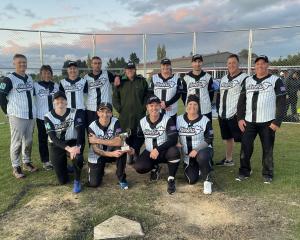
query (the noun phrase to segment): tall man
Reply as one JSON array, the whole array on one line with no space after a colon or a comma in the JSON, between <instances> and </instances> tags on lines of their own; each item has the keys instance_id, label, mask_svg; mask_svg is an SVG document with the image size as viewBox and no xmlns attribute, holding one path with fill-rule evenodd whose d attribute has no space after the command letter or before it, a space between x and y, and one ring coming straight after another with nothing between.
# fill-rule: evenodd
<instances>
[{"instance_id":1,"label":"tall man","mask_svg":"<svg viewBox=\"0 0 300 240\"><path fill-rule=\"evenodd\" d=\"M250 159L252 155L254 141L258 133L262 144L263 153L262 160L262 174L264 179L264 183L271 184L273 177L273 152L275 137L275 133L279 128L285 113L286 95L286 89L281 79L274 75L269 74L268 70L269 64L268 56L258 56L255 61L255 75L247 78L243 85L241 94L238 101L237 114L239 127L243 133L240 160L239 176L235 180L240 181L247 179L251 174L251 170Z\"/></svg>"},{"instance_id":2,"label":"tall man","mask_svg":"<svg viewBox=\"0 0 300 240\"><path fill-rule=\"evenodd\" d=\"M121 82L120 86L114 88L113 93L113 105L119 114L119 119L121 127L123 131L131 130L131 134L128 140L128 145L133 146L136 139L136 133L139 120L145 116L146 109L145 107L147 96L148 88L148 84L146 80L141 76L136 74L136 65L132 62L128 62L125 68L125 75L121 77ZM130 165L134 161L140 150L136 148L135 151L135 156L130 158L129 161Z\"/></svg>"},{"instance_id":3,"label":"tall man","mask_svg":"<svg viewBox=\"0 0 300 240\"><path fill-rule=\"evenodd\" d=\"M184 76L183 87L183 92L182 96L184 103L187 97L191 94L195 94L199 96L200 102L200 114L207 116L212 122L212 111L211 104L214 94L214 92L212 76L208 73L202 70L203 58L201 54L196 54L192 56L192 71L188 73Z\"/></svg>"},{"instance_id":4,"label":"tall man","mask_svg":"<svg viewBox=\"0 0 300 240\"><path fill-rule=\"evenodd\" d=\"M36 116L36 110L33 97L33 81L30 75L26 75L27 63L27 58L21 54L16 54L13 58L13 63L15 67L15 72L11 73L7 77L0 81L0 102L3 112L8 115L11 135L10 156L13 169L13 175L17 178L21 178L25 177L22 171L20 160L20 155L22 151L22 160L24 165L24 169L34 173L38 169L32 165L31 161L32 141L34 125L34 119Z\"/></svg>"},{"instance_id":5,"label":"tall man","mask_svg":"<svg viewBox=\"0 0 300 240\"><path fill-rule=\"evenodd\" d=\"M172 118L176 124L176 119L178 108L178 99L180 98L183 87L182 86L182 82L178 74L173 74L172 71L171 63L170 59L165 58L161 60L161 66L160 64L161 72L158 74L154 74L150 80L149 91L149 95L153 94L157 96L161 101L161 108L163 113Z\"/></svg>"},{"instance_id":6,"label":"tall man","mask_svg":"<svg viewBox=\"0 0 300 240\"><path fill-rule=\"evenodd\" d=\"M228 75L226 75L221 79L220 84L220 91L217 95L217 107L219 124L222 138L226 146L226 154L224 159L216 163L216 165L226 166L230 166L234 165L233 158L233 152L234 142L241 142L241 132L238 126L238 123L236 115L237 113L237 103L239 98L243 83L248 76L239 69L239 57L235 54L233 54L228 57L227 62Z\"/></svg>"}]
</instances>

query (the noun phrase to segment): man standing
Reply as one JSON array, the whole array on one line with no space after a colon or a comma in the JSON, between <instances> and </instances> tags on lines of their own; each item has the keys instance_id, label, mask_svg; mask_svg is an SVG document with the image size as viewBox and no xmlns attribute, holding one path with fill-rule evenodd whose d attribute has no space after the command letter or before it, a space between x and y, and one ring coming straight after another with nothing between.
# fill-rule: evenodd
<instances>
[{"instance_id":1,"label":"man standing","mask_svg":"<svg viewBox=\"0 0 300 240\"><path fill-rule=\"evenodd\" d=\"M203 62L203 58L201 54L196 54L192 56L192 71L188 73L184 76L183 87L183 92L182 97L185 104L187 96L191 94L195 94L199 96L200 102L200 113L209 118L212 122L212 111L211 104L214 94L213 82L212 77L209 73L206 72L201 69Z\"/></svg>"},{"instance_id":2,"label":"man standing","mask_svg":"<svg viewBox=\"0 0 300 240\"><path fill-rule=\"evenodd\" d=\"M146 109L145 106L147 97L148 87L147 81L141 76L136 74L136 65L132 62L128 62L125 68L125 74L121 80L120 86L114 88L113 95L113 105L119 114L119 119L122 131L126 131L130 128L131 134L128 140L128 145L133 146L136 139L136 133L139 120L145 116ZM135 148L135 157L139 154L140 149ZM130 157L129 164L133 163L134 159Z\"/></svg>"},{"instance_id":3,"label":"man standing","mask_svg":"<svg viewBox=\"0 0 300 240\"><path fill-rule=\"evenodd\" d=\"M112 103L112 88L111 84L114 82L115 76L110 72L105 70L101 70L102 62L101 58L97 56L93 56L91 60L91 64L92 70L90 73L86 74L84 78L87 82L88 86L87 92L88 92L86 104L87 109L86 111L88 127L94 120L98 118L96 113L98 104L104 102Z\"/></svg>"},{"instance_id":4,"label":"man standing","mask_svg":"<svg viewBox=\"0 0 300 240\"><path fill-rule=\"evenodd\" d=\"M178 99L180 98L182 90L182 84L181 80L177 74L172 74L171 60L166 58L161 60L161 72L158 74L154 74L151 79L149 89L149 95L153 94L157 96L161 101L161 108L163 113L172 118L176 124L176 119L178 108Z\"/></svg>"},{"instance_id":5,"label":"man standing","mask_svg":"<svg viewBox=\"0 0 300 240\"><path fill-rule=\"evenodd\" d=\"M220 86L220 91L217 95L217 107L219 124L222 138L226 146L226 154L224 159L216 163L216 165L225 166L234 166L233 157L233 152L234 142L241 142L241 132L238 126L238 123L236 115L237 111L237 103L239 98L243 83L248 76L239 69L239 57L235 54L233 54L228 57L227 62L228 75L226 75L221 79Z\"/></svg>"},{"instance_id":6,"label":"man standing","mask_svg":"<svg viewBox=\"0 0 300 240\"><path fill-rule=\"evenodd\" d=\"M254 141L258 133L262 144L263 153L262 160L262 174L264 179L264 183L271 184L273 177L273 152L275 137L275 133L279 128L285 113L286 95L286 89L281 79L274 75L269 74L268 70L269 64L268 56L258 56L255 61L255 72L256 74L248 78L244 82L238 103L237 112L238 123L239 127L243 133L240 160L239 176L235 179L238 181L242 181L248 178L251 174L251 170L250 159L252 155Z\"/></svg>"},{"instance_id":7,"label":"man standing","mask_svg":"<svg viewBox=\"0 0 300 240\"><path fill-rule=\"evenodd\" d=\"M36 116L36 110L33 97L33 82L32 77L26 74L27 64L27 58L21 54L16 54L13 58L13 63L15 67L15 72L11 73L7 77L0 81L0 102L3 112L8 115L11 135L10 156L13 169L13 175L17 178L21 178L25 177L20 166L20 157L21 151L23 156L22 160L24 165L24 169L30 172L34 172L38 169L32 165L31 160L32 143L34 124L34 119Z\"/></svg>"}]
</instances>

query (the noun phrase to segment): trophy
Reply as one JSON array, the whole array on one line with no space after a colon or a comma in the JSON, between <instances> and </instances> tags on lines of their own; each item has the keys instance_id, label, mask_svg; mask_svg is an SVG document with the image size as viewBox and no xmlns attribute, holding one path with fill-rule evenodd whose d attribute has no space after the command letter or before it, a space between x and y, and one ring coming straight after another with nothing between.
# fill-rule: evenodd
<instances>
[{"instance_id":1,"label":"trophy","mask_svg":"<svg viewBox=\"0 0 300 240\"><path fill-rule=\"evenodd\" d=\"M130 149L129 145L126 143L126 139L131 135L131 130L129 129L127 129L126 132L122 133L119 134L119 136L121 139L122 143L121 150L125 152L128 152Z\"/></svg>"}]
</instances>

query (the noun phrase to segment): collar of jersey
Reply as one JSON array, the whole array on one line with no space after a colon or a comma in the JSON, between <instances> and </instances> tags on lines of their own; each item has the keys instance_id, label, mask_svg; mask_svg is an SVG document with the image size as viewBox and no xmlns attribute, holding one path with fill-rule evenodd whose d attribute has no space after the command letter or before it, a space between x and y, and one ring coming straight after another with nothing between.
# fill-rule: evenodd
<instances>
[{"instance_id":1,"label":"collar of jersey","mask_svg":"<svg viewBox=\"0 0 300 240\"><path fill-rule=\"evenodd\" d=\"M242 74L244 72L240 71L238 74L231 77L229 73L227 76L228 80L231 81Z\"/></svg>"},{"instance_id":2,"label":"collar of jersey","mask_svg":"<svg viewBox=\"0 0 300 240\"><path fill-rule=\"evenodd\" d=\"M173 74L169 77L168 78L164 78L161 73L158 74L159 78L160 78L164 81L166 81L173 78L174 76L174 74Z\"/></svg>"},{"instance_id":3,"label":"collar of jersey","mask_svg":"<svg viewBox=\"0 0 300 240\"><path fill-rule=\"evenodd\" d=\"M189 72L188 75L193 78L197 81L204 76L205 76L206 72L202 70L201 71L199 75L194 75L192 71Z\"/></svg>"},{"instance_id":4,"label":"collar of jersey","mask_svg":"<svg viewBox=\"0 0 300 240\"><path fill-rule=\"evenodd\" d=\"M27 81L28 77L27 73L26 75L25 73L25 77L24 77L20 75L15 72L11 73L16 77L24 81L25 83Z\"/></svg>"},{"instance_id":5,"label":"collar of jersey","mask_svg":"<svg viewBox=\"0 0 300 240\"><path fill-rule=\"evenodd\" d=\"M260 82L272 76L270 75L272 74L269 74L266 76L262 78L257 78L256 73L253 77L254 80Z\"/></svg>"},{"instance_id":6,"label":"collar of jersey","mask_svg":"<svg viewBox=\"0 0 300 240\"><path fill-rule=\"evenodd\" d=\"M67 109L64 115L61 116L57 114L56 113L54 109L51 110L52 115L56 118L62 120L63 120L67 117L65 116L68 116L71 110L72 109L68 108Z\"/></svg>"},{"instance_id":7,"label":"collar of jersey","mask_svg":"<svg viewBox=\"0 0 300 240\"><path fill-rule=\"evenodd\" d=\"M197 118L193 120L189 120L187 116L187 113L184 113L183 117L184 119L187 123L192 125L197 122L201 120L203 116L200 114L199 114L198 118Z\"/></svg>"},{"instance_id":8,"label":"collar of jersey","mask_svg":"<svg viewBox=\"0 0 300 240\"><path fill-rule=\"evenodd\" d=\"M112 117L111 117L109 122L107 126L106 127L102 125L101 124L98 119L97 121L96 119L96 124L99 128L105 132L106 132L111 123Z\"/></svg>"},{"instance_id":9,"label":"collar of jersey","mask_svg":"<svg viewBox=\"0 0 300 240\"><path fill-rule=\"evenodd\" d=\"M78 77L74 80L72 80L67 77L65 80L70 83L73 84L74 84L82 79L80 78L82 77Z\"/></svg>"},{"instance_id":10,"label":"collar of jersey","mask_svg":"<svg viewBox=\"0 0 300 240\"><path fill-rule=\"evenodd\" d=\"M93 80L97 80L100 76L102 73L102 69L99 74L95 75L94 76L93 72L90 72L88 75L93 78L95 79Z\"/></svg>"},{"instance_id":11,"label":"collar of jersey","mask_svg":"<svg viewBox=\"0 0 300 240\"><path fill-rule=\"evenodd\" d=\"M147 114L146 119L152 129L156 127L156 126L162 119L164 114L161 113L157 121L153 123L150 121L150 116L148 115Z\"/></svg>"}]
</instances>

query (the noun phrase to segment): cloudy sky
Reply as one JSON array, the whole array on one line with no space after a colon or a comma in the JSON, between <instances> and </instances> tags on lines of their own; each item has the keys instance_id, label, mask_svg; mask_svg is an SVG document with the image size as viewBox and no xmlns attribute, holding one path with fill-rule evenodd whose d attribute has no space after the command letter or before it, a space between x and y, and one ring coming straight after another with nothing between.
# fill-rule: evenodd
<instances>
[{"instance_id":1,"label":"cloudy sky","mask_svg":"<svg viewBox=\"0 0 300 240\"><path fill-rule=\"evenodd\" d=\"M119 0L102 1L90 0L54 0L42 1L0 0L0 24L1 28L94 33L148 33L197 32L197 51L204 54L213 53L219 51L227 51L236 52L248 47L248 32L200 33L204 31L214 31L238 29L243 29L289 25L300 25L300 0L218 0L187 0L183 1L175 0L146 0L142 1L134 0L123 1ZM90 36L69 35L42 33L44 50L44 62L59 68L65 59L85 59L87 55L92 53L92 40ZM263 31L253 31L253 50L258 54L266 54L273 58L299 52L300 42L300 28ZM39 33L30 33L6 31L0 31L0 68L11 66L11 58L17 51L28 55L30 67L39 67ZM96 36L96 54L100 56L106 61L110 58L123 56L127 60L130 53L134 51L142 59L142 35L131 35L127 36L121 35L107 36ZM168 58L188 56L192 49L192 33L180 35L147 35L147 54L149 62L156 58L156 48L158 44L166 44Z\"/></svg>"}]
</instances>

